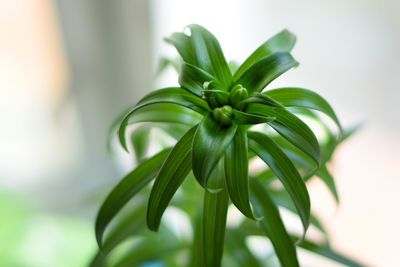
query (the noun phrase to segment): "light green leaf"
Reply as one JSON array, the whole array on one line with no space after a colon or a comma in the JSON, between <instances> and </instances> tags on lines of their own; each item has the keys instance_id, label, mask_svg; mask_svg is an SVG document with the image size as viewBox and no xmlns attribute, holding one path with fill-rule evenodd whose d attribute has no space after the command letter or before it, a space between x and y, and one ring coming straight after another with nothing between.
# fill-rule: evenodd
<instances>
[{"instance_id":1,"label":"light green leaf","mask_svg":"<svg viewBox=\"0 0 400 267\"><path fill-rule=\"evenodd\" d=\"M154 184L152 188L148 204L147 213L147 225L150 230L157 231L161 220L162 215L167 207L171 199L183 181L189 173L191 169L191 146L194 134L198 126L195 126L186 133L178 142L174 147L162 166L157 176Z\"/></svg>"},{"instance_id":2,"label":"light green leaf","mask_svg":"<svg viewBox=\"0 0 400 267\"><path fill-rule=\"evenodd\" d=\"M263 94L267 95L280 103L284 106L302 107L317 110L324 113L332 119L337 125L341 130L341 125L333 109L326 100L316 93L307 89L299 88L280 88L267 91Z\"/></svg>"},{"instance_id":3,"label":"light green leaf","mask_svg":"<svg viewBox=\"0 0 400 267\"><path fill-rule=\"evenodd\" d=\"M95 226L96 238L98 244L101 248L103 234L107 226L114 217L119 211L130 199L153 179L161 167L171 149L165 149L136 167L132 172L125 176L111 192L103 203L97 215Z\"/></svg>"},{"instance_id":4,"label":"light green leaf","mask_svg":"<svg viewBox=\"0 0 400 267\"><path fill-rule=\"evenodd\" d=\"M226 183L230 198L235 206L246 216L253 219L254 217L250 204L249 199L248 170L248 154L247 137L246 130L240 127L239 126L232 141L225 151L225 155L224 160Z\"/></svg>"},{"instance_id":5,"label":"light green leaf","mask_svg":"<svg viewBox=\"0 0 400 267\"><path fill-rule=\"evenodd\" d=\"M225 90L228 90L231 84L232 79L232 75L219 43L217 39L206 29L199 25L193 24L188 26L191 31L191 37L192 45L196 58L198 67L209 73L217 78L217 80L221 82Z\"/></svg>"},{"instance_id":6,"label":"light green leaf","mask_svg":"<svg viewBox=\"0 0 400 267\"><path fill-rule=\"evenodd\" d=\"M345 265L351 267L361 267L366 266L353 260L331 249L329 246L323 245L318 244L308 240L305 240L299 244L299 248L300 247L304 249L330 259L334 261Z\"/></svg>"},{"instance_id":7,"label":"light green leaf","mask_svg":"<svg viewBox=\"0 0 400 267\"><path fill-rule=\"evenodd\" d=\"M234 83L236 84L240 84L247 89L249 93L262 91L265 87L275 79L290 69L297 66L298 62L288 53L283 52L279 52L271 55L260 60L247 69L243 74L235 78Z\"/></svg>"},{"instance_id":8,"label":"light green leaf","mask_svg":"<svg viewBox=\"0 0 400 267\"><path fill-rule=\"evenodd\" d=\"M272 121L276 118L273 117L263 116L251 114L234 109L233 111L234 115L234 122L238 124L249 125L251 125L263 123L267 122Z\"/></svg>"},{"instance_id":9,"label":"light green leaf","mask_svg":"<svg viewBox=\"0 0 400 267\"><path fill-rule=\"evenodd\" d=\"M126 129L129 123L130 118L136 114L134 113L142 108L150 105L162 103L169 103L179 105L193 110L201 114L205 114L210 110L206 102L200 98L180 88L171 87L154 91L150 93L140 100L136 106L130 111L126 114L120 125L118 132L119 139L121 144L126 151L128 151L125 137Z\"/></svg>"},{"instance_id":10,"label":"light green leaf","mask_svg":"<svg viewBox=\"0 0 400 267\"><path fill-rule=\"evenodd\" d=\"M134 154L135 152L135 157L137 162L140 163L145 158L148 148L150 140L150 132L151 128L147 127L141 127L137 129L131 134L131 138Z\"/></svg>"},{"instance_id":11,"label":"light green leaf","mask_svg":"<svg viewBox=\"0 0 400 267\"><path fill-rule=\"evenodd\" d=\"M308 192L303 180L294 165L286 155L267 135L256 132L248 132L249 142L249 146L272 170L280 180L292 199L303 224L305 234L309 225L310 211L310 200Z\"/></svg>"},{"instance_id":12,"label":"light green leaf","mask_svg":"<svg viewBox=\"0 0 400 267\"><path fill-rule=\"evenodd\" d=\"M181 68L181 70L179 76L179 84L184 88L196 95L200 97L202 96L202 94L204 82L209 82L215 80L215 77L199 68L195 66L190 64L184 63Z\"/></svg>"},{"instance_id":13,"label":"light green leaf","mask_svg":"<svg viewBox=\"0 0 400 267\"><path fill-rule=\"evenodd\" d=\"M223 127L214 121L211 114L210 114L202 120L195 134L193 142L192 157L193 172L196 178L201 185L206 188L208 179L211 173L235 135L237 129L237 125L232 125L229 127Z\"/></svg>"},{"instance_id":14,"label":"light green leaf","mask_svg":"<svg viewBox=\"0 0 400 267\"><path fill-rule=\"evenodd\" d=\"M261 182L256 179L252 179L250 183L252 195L252 202L257 216L263 216L263 219L259 220L260 225L270 240L274 248L276 254L282 266L283 267L294 267L299 266L295 247L285 228L278 209L263 186Z\"/></svg>"},{"instance_id":15,"label":"light green leaf","mask_svg":"<svg viewBox=\"0 0 400 267\"><path fill-rule=\"evenodd\" d=\"M188 63L193 65L197 65L196 55L195 54L192 45L191 38L187 35L183 33L179 32L175 32L171 36L164 39L166 42L174 46L184 61Z\"/></svg>"},{"instance_id":16,"label":"light green leaf","mask_svg":"<svg viewBox=\"0 0 400 267\"><path fill-rule=\"evenodd\" d=\"M223 253L225 235L226 219L229 199L227 190L224 186L224 177L223 168L217 167L212 174L210 182L214 188L223 188L222 190L216 193L211 193L205 190L203 214L203 249L205 266L210 267L220 266Z\"/></svg>"},{"instance_id":17,"label":"light green leaf","mask_svg":"<svg viewBox=\"0 0 400 267\"><path fill-rule=\"evenodd\" d=\"M236 72L234 76L234 80L239 77L253 65L260 60L275 53L280 52L290 52L293 48L296 42L296 36L287 30L283 30L269 39L265 42L252 53L239 68Z\"/></svg>"},{"instance_id":18,"label":"light green leaf","mask_svg":"<svg viewBox=\"0 0 400 267\"><path fill-rule=\"evenodd\" d=\"M285 109L273 107L256 103L249 103L246 109L246 112L257 115L262 115L275 117L275 120L267 123L286 139L305 153L309 156L319 165L320 159L320 150L319 145L317 139L314 134L308 126L297 117L286 110Z\"/></svg>"},{"instance_id":19,"label":"light green leaf","mask_svg":"<svg viewBox=\"0 0 400 267\"><path fill-rule=\"evenodd\" d=\"M327 166L326 165L322 165L317 172L317 174L316 175L321 178L321 179L325 184L334 197L337 204L338 202L339 204L339 197L334 179L327 168Z\"/></svg>"},{"instance_id":20,"label":"light green leaf","mask_svg":"<svg viewBox=\"0 0 400 267\"><path fill-rule=\"evenodd\" d=\"M246 236L244 232L234 229L236 230L231 230L227 231L226 237L227 241L226 243L229 254L234 259L238 266L259 267L263 266L259 260L249 249L246 243Z\"/></svg>"}]
</instances>

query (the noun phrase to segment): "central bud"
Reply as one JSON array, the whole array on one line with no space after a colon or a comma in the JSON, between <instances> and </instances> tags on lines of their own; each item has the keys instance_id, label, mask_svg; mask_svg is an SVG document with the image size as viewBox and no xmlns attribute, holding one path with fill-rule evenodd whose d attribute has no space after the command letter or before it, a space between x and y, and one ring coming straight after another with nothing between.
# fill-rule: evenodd
<instances>
[{"instance_id":1,"label":"central bud","mask_svg":"<svg viewBox=\"0 0 400 267\"><path fill-rule=\"evenodd\" d=\"M230 126L232 123L234 116L233 109L232 107L228 105L224 105L223 107L218 108L214 108L212 112L214 118L216 122L223 126Z\"/></svg>"},{"instance_id":2,"label":"central bud","mask_svg":"<svg viewBox=\"0 0 400 267\"><path fill-rule=\"evenodd\" d=\"M239 104L242 101L248 98L248 93L247 89L242 86L241 84L236 84L232 89L229 96L229 104L235 108L240 109Z\"/></svg>"}]
</instances>

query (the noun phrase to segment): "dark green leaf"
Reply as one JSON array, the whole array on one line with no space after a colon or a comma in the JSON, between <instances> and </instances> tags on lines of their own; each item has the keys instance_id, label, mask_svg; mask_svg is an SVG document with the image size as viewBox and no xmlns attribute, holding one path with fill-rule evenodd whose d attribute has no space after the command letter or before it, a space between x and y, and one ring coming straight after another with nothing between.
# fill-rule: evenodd
<instances>
[{"instance_id":1,"label":"dark green leaf","mask_svg":"<svg viewBox=\"0 0 400 267\"><path fill-rule=\"evenodd\" d=\"M196 95L200 97L202 96L202 94L204 82L209 82L215 80L215 79L212 75L193 65L192 65L185 63L181 66L181 70L179 76L179 84L184 88Z\"/></svg>"},{"instance_id":2,"label":"dark green leaf","mask_svg":"<svg viewBox=\"0 0 400 267\"><path fill-rule=\"evenodd\" d=\"M258 222L266 234L271 241L277 256L280 262L283 267L294 267L299 266L295 247L291 239L286 230L277 208L260 181L256 179L252 179L250 184L252 193L252 202L257 216L263 216L263 218Z\"/></svg>"},{"instance_id":3,"label":"dark green leaf","mask_svg":"<svg viewBox=\"0 0 400 267\"><path fill-rule=\"evenodd\" d=\"M103 203L98 213L95 226L97 243L101 248L103 234L108 224L125 204L138 192L154 178L171 149L166 149L145 161L122 179L118 184L111 192Z\"/></svg>"},{"instance_id":4,"label":"dark green leaf","mask_svg":"<svg viewBox=\"0 0 400 267\"><path fill-rule=\"evenodd\" d=\"M150 230L157 231L161 220L162 215L167 207L171 199L183 181L189 173L191 169L191 146L194 134L198 126L195 126L182 137L174 147L162 166L157 176L150 195L147 211L147 224Z\"/></svg>"},{"instance_id":5,"label":"dark green leaf","mask_svg":"<svg viewBox=\"0 0 400 267\"><path fill-rule=\"evenodd\" d=\"M224 177L223 168L217 167L212 174L210 182L214 188L223 188L222 190L216 193L211 193L205 190L203 216L203 249L205 265L208 267L220 266L223 253L225 234L226 220L228 205L228 199L229 201L227 190L224 186Z\"/></svg>"},{"instance_id":6,"label":"dark green leaf","mask_svg":"<svg viewBox=\"0 0 400 267\"><path fill-rule=\"evenodd\" d=\"M234 80L239 77L254 64L263 58L264 58L278 52L290 52L294 46L296 41L296 37L292 33L287 30L283 30L269 39L265 42L252 53L239 68L236 72L234 76Z\"/></svg>"},{"instance_id":7,"label":"dark green leaf","mask_svg":"<svg viewBox=\"0 0 400 267\"><path fill-rule=\"evenodd\" d=\"M230 198L235 206L246 216L250 218L254 218L251 208L249 200L248 170L248 154L247 137L246 130L240 127L239 127L232 141L225 151L224 164L225 168L225 172L227 187L229 194Z\"/></svg>"},{"instance_id":8,"label":"dark green leaf","mask_svg":"<svg viewBox=\"0 0 400 267\"><path fill-rule=\"evenodd\" d=\"M290 69L298 65L298 62L288 53L283 52L279 52L271 55L260 60L245 71L242 75L237 77L234 81L235 84L240 84L247 89L249 93L262 91L265 87L275 79Z\"/></svg>"},{"instance_id":9,"label":"dark green leaf","mask_svg":"<svg viewBox=\"0 0 400 267\"><path fill-rule=\"evenodd\" d=\"M170 37L166 38L165 39L166 42L172 44L177 50L180 55L184 61L190 64L195 65L197 64L196 57L192 45L191 38L187 35L183 33L179 32L175 33L173 33Z\"/></svg>"},{"instance_id":10,"label":"dark green leaf","mask_svg":"<svg viewBox=\"0 0 400 267\"><path fill-rule=\"evenodd\" d=\"M232 77L228 64L223 54L222 50L218 41L208 30L199 25L192 24L188 26L191 31L191 39L194 52L196 56L197 66L216 77L223 85L225 90L229 89L231 83Z\"/></svg>"},{"instance_id":11,"label":"dark green leaf","mask_svg":"<svg viewBox=\"0 0 400 267\"><path fill-rule=\"evenodd\" d=\"M302 221L304 229L304 236L309 225L310 211L310 201L307 189L300 175L294 165L282 150L266 135L255 132L248 132L249 142L249 147L269 166L280 180L292 199Z\"/></svg>"},{"instance_id":12,"label":"dark green leaf","mask_svg":"<svg viewBox=\"0 0 400 267\"><path fill-rule=\"evenodd\" d=\"M142 108L150 105L162 103L169 103L179 105L193 110L202 114L206 114L209 110L208 106L206 102L200 98L186 91L181 88L176 88L167 88L154 91L150 93L139 101L135 108L128 112L125 117L122 121L120 125L118 133L120 142L123 147L126 151L128 150L125 138L126 129L129 123L130 118L136 114L134 113Z\"/></svg>"},{"instance_id":13,"label":"dark green leaf","mask_svg":"<svg viewBox=\"0 0 400 267\"><path fill-rule=\"evenodd\" d=\"M196 178L203 187L207 187L207 182L210 175L216 165L235 135L237 128L236 124L229 127L223 127L214 121L210 113L199 125L194 137L193 144L192 156L193 172Z\"/></svg>"},{"instance_id":14,"label":"dark green leaf","mask_svg":"<svg viewBox=\"0 0 400 267\"><path fill-rule=\"evenodd\" d=\"M314 134L308 126L297 117L286 110L285 109L273 107L256 103L250 103L247 107L246 112L251 113L257 115L261 115L275 117L275 120L267 123L277 131L281 135L313 159L318 165L320 161L320 150L319 145L317 139Z\"/></svg>"},{"instance_id":15,"label":"dark green leaf","mask_svg":"<svg viewBox=\"0 0 400 267\"><path fill-rule=\"evenodd\" d=\"M334 120L338 127L341 128L340 123L334 111L326 100L316 93L312 91L306 89L300 88L279 88L277 89L270 90L264 93L269 96L283 105L286 106L302 107L306 108L313 109L323 112L333 120Z\"/></svg>"}]
</instances>

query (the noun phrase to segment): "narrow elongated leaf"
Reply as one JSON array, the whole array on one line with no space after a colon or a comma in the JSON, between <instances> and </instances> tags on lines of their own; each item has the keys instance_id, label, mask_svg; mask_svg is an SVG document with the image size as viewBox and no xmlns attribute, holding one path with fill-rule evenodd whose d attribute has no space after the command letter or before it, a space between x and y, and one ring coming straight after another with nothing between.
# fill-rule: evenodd
<instances>
[{"instance_id":1,"label":"narrow elongated leaf","mask_svg":"<svg viewBox=\"0 0 400 267\"><path fill-rule=\"evenodd\" d=\"M249 68L241 75L234 80L234 84L240 84L247 89L249 93L262 91L265 87L275 79L290 69L298 65L298 62L288 53L284 52L280 52L271 55L267 57L260 60Z\"/></svg>"},{"instance_id":2,"label":"narrow elongated leaf","mask_svg":"<svg viewBox=\"0 0 400 267\"><path fill-rule=\"evenodd\" d=\"M166 42L172 44L177 50L180 55L184 61L190 64L195 65L197 64L196 56L194 52L192 44L191 39L188 35L185 34L180 32L176 32L171 35L171 36L164 39Z\"/></svg>"},{"instance_id":3,"label":"narrow elongated leaf","mask_svg":"<svg viewBox=\"0 0 400 267\"><path fill-rule=\"evenodd\" d=\"M281 135L313 159L318 165L320 161L320 150L319 145L317 139L314 134L308 126L302 121L297 117L284 109L269 106L256 103L249 103L246 109L246 112L257 115L263 115L275 117L275 120L267 123L277 131Z\"/></svg>"},{"instance_id":4,"label":"narrow elongated leaf","mask_svg":"<svg viewBox=\"0 0 400 267\"><path fill-rule=\"evenodd\" d=\"M195 111L199 113L204 114L210 111L206 102L200 98L186 91L181 88L176 88L172 87L158 90L152 92L143 98L139 102L131 111L126 114L120 125L118 132L119 140L124 149L128 151L125 137L126 129L129 123L130 118L136 114L134 113L142 108L150 105L162 103L169 103L178 105L186 107Z\"/></svg>"},{"instance_id":5,"label":"narrow elongated leaf","mask_svg":"<svg viewBox=\"0 0 400 267\"><path fill-rule=\"evenodd\" d=\"M249 142L249 147L269 166L280 180L292 199L294 204L295 205L304 227L304 236L309 225L310 211L310 198L306 187L300 175L295 167L288 157L284 153L267 135L255 132L248 132Z\"/></svg>"},{"instance_id":6,"label":"narrow elongated leaf","mask_svg":"<svg viewBox=\"0 0 400 267\"><path fill-rule=\"evenodd\" d=\"M157 176L150 195L147 211L147 225L150 230L157 231L161 220L161 217L168 205L171 199L183 181L189 173L191 169L191 146L194 134L198 126L195 126L182 137L174 147L162 166Z\"/></svg>"},{"instance_id":7,"label":"narrow elongated leaf","mask_svg":"<svg viewBox=\"0 0 400 267\"><path fill-rule=\"evenodd\" d=\"M304 249L330 259L334 261L345 265L351 267L361 267L366 266L353 260L331 249L329 246L323 245L318 244L308 240L305 240L299 244L299 248L300 247Z\"/></svg>"},{"instance_id":8,"label":"narrow elongated leaf","mask_svg":"<svg viewBox=\"0 0 400 267\"><path fill-rule=\"evenodd\" d=\"M220 188L224 188L217 193L211 193L205 190L203 216L203 249L205 265L207 267L211 267L220 266L223 252L225 235L226 220L228 205L228 195L227 190L224 186L224 176L223 169L218 167L213 173L213 177L210 179L213 187Z\"/></svg>"},{"instance_id":9,"label":"narrow elongated leaf","mask_svg":"<svg viewBox=\"0 0 400 267\"><path fill-rule=\"evenodd\" d=\"M316 93L307 89L299 88L279 88L277 89L270 90L264 93L269 96L283 105L286 106L302 107L316 110L320 111L324 113L332 119L337 125L341 130L341 125L333 109L326 100Z\"/></svg>"},{"instance_id":10,"label":"narrow elongated leaf","mask_svg":"<svg viewBox=\"0 0 400 267\"><path fill-rule=\"evenodd\" d=\"M273 200L277 206L280 206L293 213L297 214L297 210L292 201L289 194L286 191L282 190L277 191L275 190L269 190L270 195ZM318 218L311 212L310 215L310 224L317 228L320 232L327 236L327 232L326 230Z\"/></svg>"},{"instance_id":11,"label":"narrow elongated leaf","mask_svg":"<svg viewBox=\"0 0 400 267\"><path fill-rule=\"evenodd\" d=\"M194 238L192 243L190 259L190 265L188 266L195 267L204 267L205 265L204 258L204 254L203 247L204 249L203 240L203 217L198 214L193 218L194 230Z\"/></svg>"},{"instance_id":12,"label":"narrow elongated leaf","mask_svg":"<svg viewBox=\"0 0 400 267\"><path fill-rule=\"evenodd\" d=\"M225 90L228 90L232 80L232 75L219 43L217 39L206 29L199 25L193 24L188 26L191 31L191 39L194 52L196 56L197 66L216 77L223 85Z\"/></svg>"},{"instance_id":13,"label":"narrow elongated leaf","mask_svg":"<svg viewBox=\"0 0 400 267\"><path fill-rule=\"evenodd\" d=\"M271 55L278 52L290 52L293 48L296 42L296 36L287 30L283 30L272 37L265 42L252 53L239 68L236 72L234 76L234 80L239 77L247 70L253 65L261 59Z\"/></svg>"},{"instance_id":14,"label":"narrow elongated leaf","mask_svg":"<svg viewBox=\"0 0 400 267\"><path fill-rule=\"evenodd\" d=\"M246 216L250 218L254 218L249 201L248 169L248 154L247 137L246 130L240 127L239 127L232 141L225 151L225 155L224 160L226 183L230 198L235 206Z\"/></svg>"},{"instance_id":15,"label":"narrow elongated leaf","mask_svg":"<svg viewBox=\"0 0 400 267\"><path fill-rule=\"evenodd\" d=\"M321 165L317 173L317 176L321 178L321 179L325 184L334 197L337 204L338 202L339 204L339 196L336 188L336 184L326 165Z\"/></svg>"},{"instance_id":16,"label":"narrow elongated leaf","mask_svg":"<svg viewBox=\"0 0 400 267\"><path fill-rule=\"evenodd\" d=\"M179 76L179 84L184 88L196 95L200 97L202 96L202 94L203 86L205 82L209 82L215 80L215 77L199 68L195 66L190 64L184 63L181 68L181 70Z\"/></svg>"},{"instance_id":17,"label":"narrow elongated leaf","mask_svg":"<svg viewBox=\"0 0 400 267\"><path fill-rule=\"evenodd\" d=\"M135 155L136 161L139 163L145 158L148 148L150 140L150 132L151 128L147 127L139 127L141 128L135 130L131 135L131 139L133 148Z\"/></svg>"},{"instance_id":18,"label":"narrow elongated leaf","mask_svg":"<svg viewBox=\"0 0 400 267\"><path fill-rule=\"evenodd\" d=\"M286 230L277 208L267 192L264 188L261 182L253 178L250 183L252 194L252 202L257 216L263 216L263 218L258 222L270 240L274 248L276 254L282 266L283 267L294 267L299 266L295 247L291 239Z\"/></svg>"},{"instance_id":19,"label":"narrow elongated leaf","mask_svg":"<svg viewBox=\"0 0 400 267\"><path fill-rule=\"evenodd\" d=\"M251 125L263 123L271 121L275 119L274 117L263 116L251 114L234 109L233 111L234 113L234 121L238 124Z\"/></svg>"},{"instance_id":20,"label":"narrow elongated leaf","mask_svg":"<svg viewBox=\"0 0 400 267\"><path fill-rule=\"evenodd\" d=\"M223 127L214 121L211 114L210 114L202 120L195 134L193 142L192 157L193 172L196 178L201 185L206 188L208 179L211 173L235 135L237 128L236 124L229 127Z\"/></svg>"},{"instance_id":21,"label":"narrow elongated leaf","mask_svg":"<svg viewBox=\"0 0 400 267\"><path fill-rule=\"evenodd\" d=\"M122 179L118 184L111 192L103 203L98 213L95 224L96 238L98 244L101 248L103 234L107 226L114 217L125 204L138 192L153 179L161 167L171 149L165 149L149 159L145 161Z\"/></svg>"}]
</instances>

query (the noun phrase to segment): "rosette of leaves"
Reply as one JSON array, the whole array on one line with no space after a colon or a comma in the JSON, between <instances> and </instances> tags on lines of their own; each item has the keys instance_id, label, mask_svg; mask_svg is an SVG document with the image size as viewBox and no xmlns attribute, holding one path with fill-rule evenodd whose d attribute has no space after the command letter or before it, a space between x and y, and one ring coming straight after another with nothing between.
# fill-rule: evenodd
<instances>
[{"instance_id":1,"label":"rosette of leaves","mask_svg":"<svg viewBox=\"0 0 400 267\"><path fill-rule=\"evenodd\" d=\"M338 201L338 196L333 179L326 166L335 148L345 135L337 117L328 102L316 93L306 89L293 87L265 89L275 79L298 64L290 53L297 39L293 34L285 30L272 37L255 50L238 68L230 67L216 38L206 29L198 25L189 25L190 34L175 33L165 40L175 47L183 60L179 72L179 86L155 90L144 97L118 121L118 137L123 148L127 151L131 140L139 165L118 183L103 203L96 219L96 239L102 251L93 262L100 262L99 257L108 253L119 243L132 233L132 224L146 220L148 229L158 231L163 214L179 189L186 193L180 196L180 206L190 217L195 233L191 244L192 258L190 266L220 266L223 255L225 238L227 238L229 251L235 250L238 241L245 256L247 247L242 237L262 233L270 240L281 266L299 267L295 244L351 266L361 266L331 251L327 245L320 246L304 238L310 223L323 232L323 228L317 219L310 212L310 200L306 184L311 177L320 176ZM145 157L150 127L137 128L129 138L127 128L138 123L149 123L164 130L177 140L174 146L168 147L149 157ZM111 241L103 242L104 232L112 220L131 199L142 191L149 190L147 205L139 205L140 212L134 212L117 232L111 234ZM278 206L285 207L298 215L303 225L303 235L297 238L288 233L278 210ZM227 230L226 217L230 202L250 221L234 230ZM324 126L327 141L322 146L313 131L301 118L310 117ZM249 172L249 160L260 158L267 166L263 172L254 175ZM325 114L337 125L336 133L327 128L315 111ZM192 189L195 180L204 190L182 189L182 184L189 183ZM153 248L177 243L172 241L153 244ZM279 181L278 187L272 185L274 181ZM176 249L189 245L179 244ZM196 206L202 200L201 209ZM230 236L225 237L226 230Z\"/></svg>"}]
</instances>

